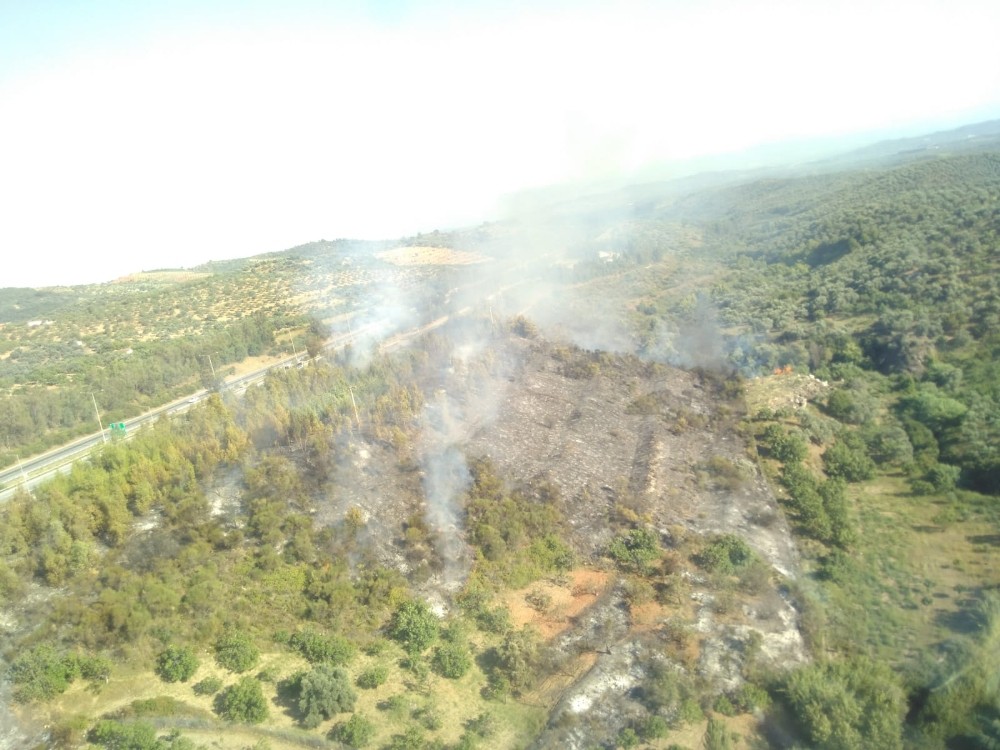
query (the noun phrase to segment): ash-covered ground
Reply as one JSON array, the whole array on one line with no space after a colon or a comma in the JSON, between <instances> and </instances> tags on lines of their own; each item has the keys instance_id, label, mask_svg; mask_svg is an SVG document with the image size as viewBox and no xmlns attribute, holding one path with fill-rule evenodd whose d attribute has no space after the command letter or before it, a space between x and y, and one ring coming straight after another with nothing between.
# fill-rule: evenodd
<instances>
[{"instance_id":1,"label":"ash-covered ground","mask_svg":"<svg viewBox=\"0 0 1000 750\"><path fill-rule=\"evenodd\" d=\"M564 533L586 564L609 565L604 555L623 517L658 530L662 544L678 558L677 577L684 580L680 600L630 609L623 587L616 583L550 645L573 659L589 647L592 659L580 678L539 699L554 703L549 727L538 741L537 747L583 747L612 736L631 718L646 711L640 695L652 669L677 669L718 694L738 688L748 659L776 667L792 666L807 659L786 582L798 575L797 557L786 522L737 429L742 406L735 380L643 361L633 356L591 352L529 336L497 335L481 340L468 351L454 346L423 384L425 406L403 447L356 435L339 446L337 468L317 501L318 521L336 521L355 505L367 519L367 542L378 558L415 578L429 599L445 608L468 574L472 555L463 541L463 503L469 477L461 461L487 457L506 481L525 492L552 487L569 529ZM771 575L750 593L719 592L718 583L691 563L689 551L702 539L725 533L738 535L769 565ZM431 530L427 543L408 546L406 528L422 516ZM672 652L679 626L687 633L684 659Z\"/></svg>"}]
</instances>

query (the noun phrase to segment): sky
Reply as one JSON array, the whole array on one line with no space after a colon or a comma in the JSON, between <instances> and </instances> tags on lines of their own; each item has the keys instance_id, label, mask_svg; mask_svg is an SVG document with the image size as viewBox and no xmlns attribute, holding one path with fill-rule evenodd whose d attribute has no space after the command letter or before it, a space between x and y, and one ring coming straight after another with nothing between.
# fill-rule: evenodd
<instances>
[{"instance_id":1,"label":"sky","mask_svg":"<svg viewBox=\"0 0 1000 750\"><path fill-rule=\"evenodd\" d=\"M995 0L821 2L769 0L754 1L568 2L343 2L199 0L0 0L0 287L93 283L135 272L279 250L322 238L384 239L495 219L506 194L566 181L623 178L651 162L679 160L784 141L952 126L1000 116L1000 59L995 48L1000 6Z\"/></svg>"}]
</instances>

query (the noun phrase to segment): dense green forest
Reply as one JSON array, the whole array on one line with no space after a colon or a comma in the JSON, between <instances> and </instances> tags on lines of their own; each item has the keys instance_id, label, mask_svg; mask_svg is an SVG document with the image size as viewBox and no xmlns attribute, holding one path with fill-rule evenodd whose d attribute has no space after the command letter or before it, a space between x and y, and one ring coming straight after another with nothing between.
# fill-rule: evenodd
<instances>
[{"instance_id":1,"label":"dense green forest","mask_svg":"<svg viewBox=\"0 0 1000 750\"><path fill-rule=\"evenodd\" d=\"M410 242L489 253L501 284L544 276L552 306L598 306L628 338L611 354L547 338L545 294L526 303L513 292L399 349L359 360L343 349L303 369L276 370L241 396L223 389L186 413L115 442L30 494L21 490L0 511L0 601L21 623L5 635L7 675L24 716L49 723L51 745L185 749L210 741L220 726L235 734L228 747L546 747L627 747L991 748L1000 746L1000 600L996 595L1000 480L1000 152L964 146L863 168L716 181L700 190L646 186L513 222L415 238ZM222 365L296 346L315 350L389 278L433 315L463 278L426 266L403 272L376 263L369 248L319 243L261 259L199 270L193 278L147 279L103 290L2 290L3 457L40 449L87 429L93 392L110 417L126 416L206 385L205 355ZM503 468L503 454L465 453L511 401L490 401L503 387L529 393L580 382L623 394L601 435L609 444L624 441L623 423L638 432L634 472L572 494L547 471L525 479ZM613 712L573 713L571 691L624 653L638 664ZM777 665L753 618L787 601L809 657ZM699 434L737 447L693 460L657 486L655 464ZM580 400L561 417L551 393L527 418L542 435L591 419ZM794 538L798 569L778 570L757 532L786 524ZM723 531L713 514L740 507L760 480L778 503ZM724 635L728 681L719 681L709 616ZM700 503L681 525L656 515L688 498ZM441 507L432 495L440 481L455 487ZM578 526L601 503L599 531ZM534 252L549 241L561 247L555 259ZM544 630L558 619L573 637ZM560 461L580 449L567 440ZM577 599L590 608L564 612Z\"/></svg>"}]
</instances>

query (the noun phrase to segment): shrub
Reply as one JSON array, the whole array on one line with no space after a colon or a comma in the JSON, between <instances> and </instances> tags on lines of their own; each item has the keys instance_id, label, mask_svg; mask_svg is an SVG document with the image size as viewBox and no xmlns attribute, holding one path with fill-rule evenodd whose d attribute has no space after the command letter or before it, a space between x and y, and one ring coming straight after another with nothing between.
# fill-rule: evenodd
<instances>
[{"instance_id":1,"label":"shrub","mask_svg":"<svg viewBox=\"0 0 1000 750\"><path fill-rule=\"evenodd\" d=\"M658 535L652 530L644 527L631 530L627 534L616 537L609 546L608 551L617 564L624 568L640 571L644 571L660 552Z\"/></svg>"},{"instance_id":2,"label":"shrub","mask_svg":"<svg viewBox=\"0 0 1000 750\"><path fill-rule=\"evenodd\" d=\"M726 695L719 695L714 702L713 706L713 710L718 713L728 716L734 716L738 713L738 709Z\"/></svg>"},{"instance_id":3,"label":"shrub","mask_svg":"<svg viewBox=\"0 0 1000 750\"><path fill-rule=\"evenodd\" d=\"M822 457L826 473L832 477L840 477L849 482L857 482L871 479L875 474L875 464L867 452L867 446L857 433L849 432L842 432L838 437L837 441L825 451Z\"/></svg>"},{"instance_id":4,"label":"shrub","mask_svg":"<svg viewBox=\"0 0 1000 750\"><path fill-rule=\"evenodd\" d=\"M784 691L789 708L798 719L811 747L821 750L850 750L876 747L891 750L902 747L901 729L906 707L904 694L895 677L886 665L860 658L846 661L812 665L791 673L785 683Z\"/></svg>"},{"instance_id":5,"label":"shrub","mask_svg":"<svg viewBox=\"0 0 1000 750\"><path fill-rule=\"evenodd\" d=\"M196 695L213 695L219 692L223 686L223 681L217 677L206 677L193 686L193 690Z\"/></svg>"},{"instance_id":6,"label":"shrub","mask_svg":"<svg viewBox=\"0 0 1000 750\"><path fill-rule=\"evenodd\" d=\"M639 725L638 733L641 739L647 742L666 737L669 732L669 726L663 717L656 715L651 715Z\"/></svg>"},{"instance_id":7,"label":"shrub","mask_svg":"<svg viewBox=\"0 0 1000 750\"><path fill-rule=\"evenodd\" d=\"M749 713L759 710L766 709L770 704L771 700L767 691L760 687L751 683L744 683L737 691L734 697L734 703L741 711Z\"/></svg>"},{"instance_id":8,"label":"shrub","mask_svg":"<svg viewBox=\"0 0 1000 750\"><path fill-rule=\"evenodd\" d=\"M389 635L401 643L406 651L412 655L422 653L436 638L438 630L438 620L423 601L409 601L401 604L393 614L389 627Z\"/></svg>"},{"instance_id":9,"label":"shrub","mask_svg":"<svg viewBox=\"0 0 1000 750\"><path fill-rule=\"evenodd\" d=\"M303 726L310 728L317 726L322 720L331 718L334 714L352 711L357 697L351 685L347 673L341 669L327 665L320 665L299 679L299 693L298 708L303 716L302 721Z\"/></svg>"},{"instance_id":10,"label":"shrub","mask_svg":"<svg viewBox=\"0 0 1000 750\"><path fill-rule=\"evenodd\" d=\"M221 694L219 702L219 713L227 720L251 724L261 723L268 718L268 707L260 683L252 677L244 677L228 688Z\"/></svg>"},{"instance_id":11,"label":"shrub","mask_svg":"<svg viewBox=\"0 0 1000 750\"><path fill-rule=\"evenodd\" d=\"M355 647L347 640L339 636L325 636L315 632L307 630L292 635L289 640L289 645L297 651L308 661L312 664L325 663L340 666L348 663L355 654Z\"/></svg>"},{"instance_id":12,"label":"shrub","mask_svg":"<svg viewBox=\"0 0 1000 750\"><path fill-rule=\"evenodd\" d=\"M259 659L259 651L246 634L234 632L222 636L215 644L215 659L218 665L232 672L240 673L252 669L257 663Z\"/></svg>"},{"instance_id":13,"label":"shrub","mask_svg":"<svg viewBox=\"0 0 1000 750\"><path fill-rule=\"evenodd\" d=\"M170 646L158 655L156 667L156 672L165 682L187 682L197 670L199 663L192 649L180 646Z\"/></svg>"},{"instance_id":14,"label":"shrub","mask_svg":"<svg viewBox=\"0 0 1000 750\"><path fill-rule=\"evenodd\" d=\"M479 714L474 718L469 720L466 724L466 728L471 732L483 738L488 738L496 734L499 728L498 722L493 714L485 712Z\"/></svg>"},{"instance_id":15,"label":"shrub","mask_svg":"<svg viewBox=\"0 0 1000 750\"><path fill-rule=\"evenodd\" d=\"M100 720L88 734L88 741L112 750L163 750L165 745L157 739L155 727L145 722L122 722L111 720Z\"/></svg>"},{"instance_id":16,"label":"shrub","mask_svg":"<svg viewBox=\"0 0 1000 750\"><path fill-rule=\"evenodd\" d=\"M72 657L61 655L48 645L40 645L16 658L8 669L11 682L15 685L14 698L19 702L27 702L39 700L48 700L65 691L71 682L78 674L78 665Z\"/></svg>"},{"instance_id":17,"label":"shrub","mask_svg":"<svg viewBox=\"0 0 1000 750\"><path fill-rule=\"evenodd\" d=\"M442 676L451 679L459 679L467 673L472 664L468 649L463 643L450 642L442 644L436 648L432 661L432 669Z\"/></svg>"},{"instance_id":18,"label":"shrub","mask_svg":"<svg viewBox=\"0 0 1000 750\"><path fill-rule=\"evenodd\" d=\"M358 686L364 689L374 689L382 685L386 682L388 675L388 669L384 666L380 665L366 669L359 675L356 681Z\"/></svg>"},{"instance_id":19,"label":"shrub","mask_svg":"<svg viewBox=\"0 0 1000 750\"><path fill-rule=\"evenodd\" d=\"M715 537L696 558L698 564L711 572L726 575L733 575L754 561L755 555L749 546L740 538L731 534L726 534Z\"/></svg>"},{"instance_id":20,"label":"shrub","mask_svg":"<svg viewBox=\"0 0 1000 750\"><path fill-rule=\"evenodd\" d=\"M355 713L345 722L341 722L334 726L330 733L330 738L354 748L363 748L371 742L376 732L375 724L363 714Z\"/></svg>"}]
</instances>

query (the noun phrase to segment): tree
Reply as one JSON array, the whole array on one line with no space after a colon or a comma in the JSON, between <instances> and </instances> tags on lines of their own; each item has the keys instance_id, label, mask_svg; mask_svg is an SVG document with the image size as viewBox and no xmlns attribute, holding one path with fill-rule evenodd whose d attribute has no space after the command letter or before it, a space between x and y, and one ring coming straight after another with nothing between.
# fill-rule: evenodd
<instances>
[{"instance_id":1,"label":"tree","mask_svg":"<svg viewBox=\"0 0 1000 750\"><path fill-rule=\"evenodd\" d=\"M298 708L302 716L302 725L310 729L316 726L323 720L331 718L334 714L352 711L357 698L355 691L351 686L349 677L344 670L327 665L321 665L302 676L299 681L299 693Z\"/></svg>"},{"instance_id":2,"label":"tree","mask_svg":"<svg viewBox=\"0 0 1000 750\"><path fill-rule=\"evenodd\" d=\"M822 457L825 471L832 477L840 477L849 482L857 482L871 479L875 474L875 466L874 462L867 453L867 447L861 437L856 432L844 431L838 436L838 440L824 452Z\"/></svg>"},{"instance_id":3,"label":"tree","mask_svg":"<svg viewBox=\"0 0 1000 750\"><path fill-rule=\"evenodd\" d=\"M785 682L784 693L792 714L797 717L810 746L816 750L860 750L877 747L892 750L902 747L901 729L906 706L904 693L887 665L863 657L845 661L811 665L793 672Z\"/></svg>"},{"instance_id":4,"label":"tree","mask_svg":"<svg viewBox=\"0 0 1000 750\"><path fill-rule=\"evenodd\" d=\"M310 664L325 663L337 666L346 664L353 658L355 651L353 644L339 636L325 636L310 630L306 630L292 635L289 641L289 645L296 649Z\"/></svg>"},{"instance_id":5,"label":"tree","mask_svg":"<svg viewBox=\"0 0 1000 750\"><path fill-rule=\"evenodd\" d=\"M374 689L385 683L388 677L388 669L382 665L378 665L365 670L357 677L356 684L363 689Z\"/></svg>"},{"instance_id":6,"label":"tree","mask_svg":"<svg viewBox=\"0 0 1000 750\"><path fill-rule=\"evenodd\" d=\"M436 648L432 661L432 666L435 671L442 676L451 679L459 679L467 673L472 664L468 649L463 642L446 642Z\"/></svg>"},{"instance_id":7,"label":"tree","mask_svg":"<svg viewBox=\"0 0 1000 750\"><path fill-rule=\"evenodd\" d=\"M89 741L102 746L108 750L164 750L168 747L167 743L157 739L155 727L145 722L130 722L126 723L113 720L100 720L91 730L88 734Z\"/></svg>"},{"instance_id":8,"label":"tree","mask_svg":"<svg viewBox=\"0 0 1000 750\"><path fill-rule=\"evenodd\" d=\"M156 672L165 682L187 682L195 673L199 665L198 659L191 648L172 645L160 653L157 659Z\"/></svg>"},{"instance_id":9,"label":"tree","mask_svg":"<svg viewBox=\"0 0 1000 750\"><path fill-rule=\"evenodd\" d=\"M371 742L376 732L375 724L365 715L361 713L355 713L345 722L338 723L330 732L330 738L354 748L363 748Z\"/></svg>"},{"instance_id":10,"label":"tree","mask_svg":"<svg viewBox=\"0 0 1000 750\"><path fill-rule=\"evenodd\" d=\"M228 720L251 724L261 723L268 718L268 707L259 681L248 676L242 678L223 692L220 697L219 706L219 713Z\"/></svg>"},{"instance_id":11,"label":"tree","mask_svg":"<svg viewBox=\"0 0 1000 750\"><path fill-rule=\"evenodd\" d=\"M77 670L71 657L61 655L48 645L40 645L16 658L8 669L11 682L15 685L14 696L17 701L24 702L39 700L48 700L65 691L76 675Z\"/></svg>"},{"instance_id":12,"label":"tree","mask_svg":"<svg viewBox=\"0 0 1000 750\"><path fill-rule=\"evenodd\" d=\"M702 743L704 750L730 750L734 747L732 737L724 721L710 717Z\"/></svg>"},{"instance_id":13,"label":"tree","mask_svg":"<svg viewBox=\"0 0 1000 750\"><path fill-rule=\"evenodd\" d=\"M630 530L627 534L616 537L609 546L608 550L609 554L620 566L638 571L644 571L647 567L660 553L658 534L652 530L644 527Z\"/></svg>"},{"instance_id":14,"label":"tree","mask_svg":"<svg viewBox=\"0 0 1000 750\"><path fill-rule=\"evenodd\" d=\"M401 603L394 613L389 625L389 636L403 644L404 649L412 656L420 654L430 645L437 636L438 628L437 619L424 602L412 600Z\"/></svg>"},{"instance_id":15,"label":"tree","mask_svg":"<svg viewBox=\"0 0 1000 750\"><path fill-rule=\"evenodd\" d=\"M698 556L698 564L711 572L726 575L733 575L753 562L755 558L753 550L740 538L731 534L724 534L714 538Z\"/></svg>"},{"instance_id":16,"label":"tree","mask_svg":"<svg viewBox=\"0 0 1000 750\"><path fill-rule=\"evenodd\" d=\"M237 632L230 632L219 638L215 646L215 659L219 666L233 672L240 673L252 669L257 663L259 659L259 651L246 634Z\"/></svg>"}]
</instances>

